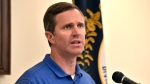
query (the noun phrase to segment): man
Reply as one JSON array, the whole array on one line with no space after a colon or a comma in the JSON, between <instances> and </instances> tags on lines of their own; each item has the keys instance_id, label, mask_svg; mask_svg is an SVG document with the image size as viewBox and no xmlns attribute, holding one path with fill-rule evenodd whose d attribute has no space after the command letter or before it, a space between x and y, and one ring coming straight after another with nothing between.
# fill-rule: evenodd
<instances>
[{"instance_id":1,"label":"man","mask_svg":"<svg viewBox=\"0 0 150 84\"><path fill-rule=\"evenodd\" d=\"M94 80L90 77L91 76L82 70L80 68L76 61L77 55L81 53L82 53L83 49L84 49L85 37L86 32L85 31L85 26L84 17L81 11L75 5L65 2L60 2L55 4L54 4L48 8L45 14L44 19L45 34L51 48L51 54L47 54L43 60L43 61L37 64L28 70L17 80L16 84L95 84Z\"/></svg>"}]
</instances>

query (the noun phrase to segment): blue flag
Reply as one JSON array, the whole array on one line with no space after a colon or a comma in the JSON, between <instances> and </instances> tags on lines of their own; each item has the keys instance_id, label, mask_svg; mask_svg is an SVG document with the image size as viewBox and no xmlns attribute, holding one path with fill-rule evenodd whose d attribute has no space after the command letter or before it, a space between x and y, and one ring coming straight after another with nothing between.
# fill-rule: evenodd
<instances>
[{"instance_id":1,"label":"blue flag","mask_svg":"<svg viewBox=\"0 0 150 84\"><path fill-rule=\"evenodd\" d=\"M73 4L74 4L79 7L79 8L82 12L84 14L84 18L86 23L86 31L85 44L85 48L82 54L78 55L77 60L78 63L83 70L90 74L93 79L95 80L96 84L107 84L107 75L105 61L104 45L103 40L103 28L102 24L101 9L100 0L73 0Z\"/></svg>"}]
</instances>

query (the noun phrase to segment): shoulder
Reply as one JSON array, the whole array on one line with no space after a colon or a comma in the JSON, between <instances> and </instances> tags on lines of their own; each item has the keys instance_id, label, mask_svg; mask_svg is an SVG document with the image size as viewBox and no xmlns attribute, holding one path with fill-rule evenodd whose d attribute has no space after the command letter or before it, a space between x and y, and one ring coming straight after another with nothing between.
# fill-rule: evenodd
<instances>
[{"instance_id":1,"label":"shoulder","mask_svg":"<svg viewBox=\"0 0 150 84\"><path fill-rule=\"evenodd\" d=\"M82 70L81 69L82 76L82 80L86 80L87 82L91 82L91 84L95 84L95 83L92 77L86 72Z\"/></svg>"},{"instance_id":2,"label":"shoulder","mask_svg":"<svg viewBox=\"0 0 150 84\"><path fill-rule=\"evenodd\" d=\"M88 73L81 69L78 63L76 65L76 72L79 74L81 74L81 80L85 81L83 83L87 82L85 83L87 84L95 84L94 80L93 79L89 74L90 73Z\"/></svg>"},{"instance_id":3,"label":"shoulder","mask_svg":"<svg viewBox=\"0 0 150 84\"><path fill-rule=\"evenodd\" d=\"M22 83L18 83L20 82L24 82L23 83L24 84L24 83L28 84L32 84L31 79L32 81L33 77L37 76L38 74L39 73L43 71L44 70L46 70L43 68L47 68L45 63L43 62L41 62L37 64L26 71L25 71L17 81L16 84L22 84Z\"/></svg>"},{"instance_id":4,"label":"shoulder","mask_svg":"<svg viewBox=\"0 0 150 84\"><path fill-rule=\"evenodd\" d=\"M89 78L91 78L91 76L86 72L82 70L81 71L83 76L85 76Z\"/></svg>"}]
</instances>

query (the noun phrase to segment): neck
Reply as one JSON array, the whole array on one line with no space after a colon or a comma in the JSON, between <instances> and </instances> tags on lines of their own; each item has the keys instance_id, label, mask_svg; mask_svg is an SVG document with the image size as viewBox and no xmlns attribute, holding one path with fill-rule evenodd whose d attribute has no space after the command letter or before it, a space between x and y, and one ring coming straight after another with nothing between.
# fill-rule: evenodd
<instances>
[{"instance_id":1,"label":"neck","mask_svg":"<svg viewBox=\"0 0 150 84\"><path fill-rule=\"evenodd\" d=\"M55 54L51 52L51 56L50 54L51 59L63 69L66 74L70 75L74 75L75 73L76 59L76 57L72 58L67 57L57 54Z\"/></svg>"}]
</instances>

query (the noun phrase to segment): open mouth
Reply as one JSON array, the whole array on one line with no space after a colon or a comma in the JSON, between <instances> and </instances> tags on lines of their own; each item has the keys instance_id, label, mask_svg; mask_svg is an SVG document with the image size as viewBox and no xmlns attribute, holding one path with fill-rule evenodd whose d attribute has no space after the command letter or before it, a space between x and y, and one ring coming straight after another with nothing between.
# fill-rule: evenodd
<instances>
[{"instance_id":1,"label":"open mouth","mask_svg":"<svg viewBox=\"0 0 150 84\"><path fill-rule=\"evenodd\" d=\"M71 42L71 44L80 44L82 42L78 41L74 41L76 42Z\"/></svg>"}]
</instances>

